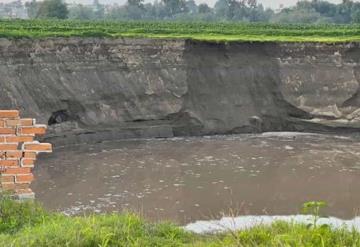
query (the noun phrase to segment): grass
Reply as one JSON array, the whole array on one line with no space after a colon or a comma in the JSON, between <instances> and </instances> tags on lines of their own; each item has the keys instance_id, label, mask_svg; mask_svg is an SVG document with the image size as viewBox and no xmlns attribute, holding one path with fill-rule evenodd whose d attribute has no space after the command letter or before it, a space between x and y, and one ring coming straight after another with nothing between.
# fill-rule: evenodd
<instances>
[{"instance_id":1,"label":"grass","mask_svg":"<svg viewBox=\"0 0 360 247\"><path fill-rule=\"evenodd\" d=\"M36 38L59 37L105 37L118 38L122 37L149 38L188 39L215 41L258 41L291 42L341 42L360 41L360 25L336 25L332 24L320 25L288 24L284 25L274 24L248 23L233 23L177 22L155 21L134 21L120 22L98 21L50 20L0 20L0 37L9 38Z\"/></svg>"},{"instance_id":2,"label":"grass","mask_svg":"<svg viewBox=\"0 0 360 247\"><path fill-rule=\"evenodd\" d=\"M57 213L48 212L36 203L30 202L20 202L14 201L3 195L0 201L0 246L53 247L61 246L80 247L139 246L143 247L170 246L192 246L197 247L210 246L214 247L233 246L336 246L360 246L360 234L354 230L344 228L335 230L327 226L319 226L319 227L293 223L277 222L269 226L259 226L247 230L208 235L199 235L187 232L180 227L168 222L151 223L132 213L98 215L70 217Z\"/></svg>"}]
</instances>

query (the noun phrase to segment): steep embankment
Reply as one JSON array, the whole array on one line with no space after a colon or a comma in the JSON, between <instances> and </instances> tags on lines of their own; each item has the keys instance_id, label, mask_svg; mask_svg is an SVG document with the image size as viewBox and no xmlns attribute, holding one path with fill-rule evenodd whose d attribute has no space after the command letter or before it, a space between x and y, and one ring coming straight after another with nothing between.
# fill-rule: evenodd
<instances>
[{"instance_id":1,"label":"steep embankment","mask_svg":"<svg viewBox=\"0 0 360 247\"><path fill-rule=\"evenodd\" d=\"M360 47L358 43L338 44L303 43L219 43L179 40L70 38L50 38L42 40L21 39L17 40L0 39L0 108L19 108L25 116L36 117L39 121L51 124L48 138L61 143L89 140L112 139L134 137L167 137L177 135L191 135L269 131L280 130L328 131L336 129L349 130L360 127L360 93L358 89L360 78Z\"/></svg>"}]
</instances>

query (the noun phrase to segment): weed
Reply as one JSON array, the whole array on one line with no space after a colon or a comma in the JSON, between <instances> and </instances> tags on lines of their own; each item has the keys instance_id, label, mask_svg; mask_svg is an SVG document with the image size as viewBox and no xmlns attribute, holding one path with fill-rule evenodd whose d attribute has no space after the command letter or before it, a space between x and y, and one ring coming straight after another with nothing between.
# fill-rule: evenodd
<instances>
[{"instance_id":1,"label":"weed","mask_svg":"<svg viewBox=\"0 0 360 247\"><path fill-rule=\"evenodd\" d=\"M183 228L167 222L151 223L146 221L134 213L111 214L70 217L56 213L47 212L34 202L17 202L3 195L0 199L0 246L23 247L58 247L62 246L73 247L111 247L115 246L138 247L183 246L202 247L209 246L213 247L234 246L273 246L277 247L290 246L298 247L319 246L360 246L360 233L354 230L350 230L345 228L335 229L328 227L318 227L315 219L312 228L304 224L276 222L270 225L261 225L245 230L203 235L186 232ZM321 209L326 204L318 202L309 202L304 205L306 212L316 217L320 217Z\"/></svg>"},{"instance_id":2,"label":"weed","mask_svg":"<svg viewBox=\"0 0 360 247\"><path fill-rule=\"evenodd\" d=\"M321 217L320 213L321 209L327 206L326 202L320 201L308 201L310 202L305 202L302 207L302 213L307 214L309 214L313 216L313 223L308 226L311 227L311 226L315 228L317 227L317 223L320 217Z\"/></svg>"}]
</instances>

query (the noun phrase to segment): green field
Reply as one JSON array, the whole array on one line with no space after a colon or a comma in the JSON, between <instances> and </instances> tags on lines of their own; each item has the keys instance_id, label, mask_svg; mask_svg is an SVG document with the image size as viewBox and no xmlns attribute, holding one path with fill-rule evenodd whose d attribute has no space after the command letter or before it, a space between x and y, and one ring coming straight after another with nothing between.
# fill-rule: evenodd
<instances>
[{"instance_id":1,"label":"green field","mask_svg":"<svg viewBox=\"0 0 360 247\"><path fill-rule=\"evenodd\" d=\"M182 228L171 223L161 222L155 223L149 222L133 213L110 214L71 217L56 213L47 211L35 203L13 201L9 197L0 196L0 246L19 247L102 247L118 246L131 247L161 247L172 246L203 247L207 246L218 247L235 246L233 247L266 246L282 247L289 246L309 247L330 246L360 246L360 233L352 229L341 228L336 230L324 225L318 227L314 214L314 224L309 225L293 223L277 222L269 226L260 226L246 230L204 235L200 235L188 232Z\"/></svg>"},{"instance_id":2,"label":"green field","mask_svg":"<svg viewBox=\"0 0 360 247\"><path fill-rule=\"evenodd\" d=\"M360 25L289 25L267 24L224 23L204 23L182 22L143 22L139 21L123 22L93 22L78 21L38 20L0 20L0 37L13 38L78 37L108 37L119 38L119 37L172 38L223 41L270 41L293 42L339 42L360 41Z\"/></svg>"}]
</instances>

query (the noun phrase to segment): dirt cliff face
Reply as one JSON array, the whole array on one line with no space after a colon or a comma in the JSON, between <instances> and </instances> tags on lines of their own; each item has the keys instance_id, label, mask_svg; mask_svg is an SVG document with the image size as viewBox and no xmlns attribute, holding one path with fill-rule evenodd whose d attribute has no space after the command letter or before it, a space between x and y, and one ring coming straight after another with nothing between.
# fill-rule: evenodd
<instances>
[{"instance_id":1,"label":"dirt cliff face","mask_svg":"<svg viewBox=\"0 0 360 247\"><path fill-rule=\"evenodd\" d=\"M181 135L195 135L229 133L242 133L280 130L325 131L360 128L360 93L358 89L360 58L360 44L266 43L219 43L179 40L67 38L55 38L43 40L14 40L0 39L0 108L20 109L24 116L32 116L51 125L48 137L58 142L77 142L87 140L112 139L136 137L165 137Z\"/></svg>"},{"instance_id":2,"label":"dirt cliff face","mask_svg":"<svg viewBox=\"0 0 360 247\"><path fill-rule=\"evenodd\" d=\"M300 44L292 43L294 44L281 44L278 52L274 54L279 60L281 83L281 92L287 102L310 113L313 118L311 122L333 127L350 128L360 128L360 117L359 113L360 99L359 83L360 81L360 47L359 43L336 44L314 44L310 43Z\"/></svg>"}]
</instances>

